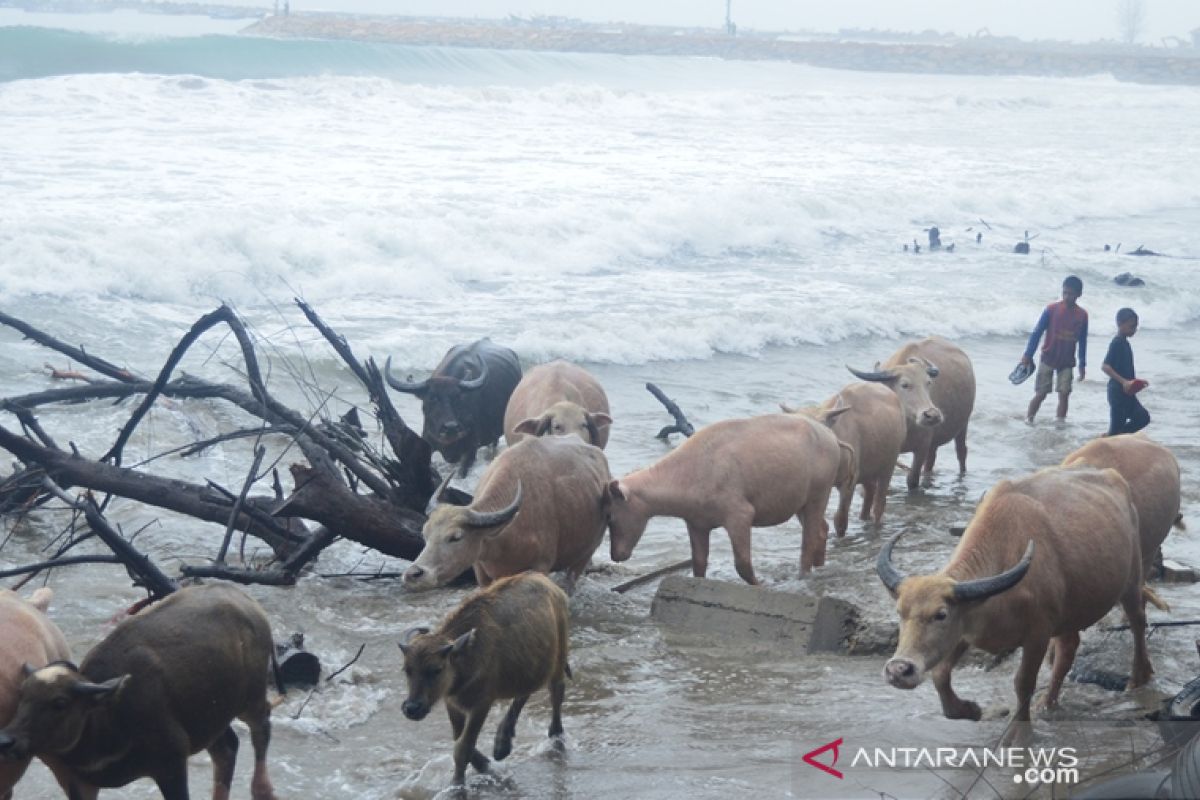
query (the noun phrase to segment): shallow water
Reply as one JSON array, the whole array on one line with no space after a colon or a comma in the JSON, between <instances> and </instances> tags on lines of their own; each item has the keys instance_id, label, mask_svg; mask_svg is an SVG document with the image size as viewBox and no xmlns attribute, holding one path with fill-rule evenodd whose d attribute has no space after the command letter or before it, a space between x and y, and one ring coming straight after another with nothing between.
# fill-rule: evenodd
<instances>
[{"instance_id":1,"label":"shallow water","mask_svg":"<svg viewBox=\"0 0 1200 800\"><path fill-rule=\"evenodd\" d=\"M682 522L658 518L628 564L613 565L603 546L572 602L572 680L565 705L566 754L554 753L543 736L549 713L544 696L536 696L522 717L515 752L494 777L471 777L471 794L482 797L723 797L732 792L807 797L815 790L797 756L840 735L849 743L991 743L1005 722L945 722L931 686L904 693L886 686L879 674L884 657L809 656L783 649L674 636L647 620L653 586L618 596L609 586L688 555ZM435 796L448 785L452 770L448 724L439 712L416 725L398 710L405 690L395 641L411 625L436 621L464 594L456 589L409 595L395 582L309 576L293 589L250 589L266 605L279 638L299 629L331 672L366 647L356 664L315 693L294 692L277 711L271 762L280 796L390 798ZM1030 428L1022 419L1029 392L1004 380L1023 344L1016 338L990 337L962 342L974 360L981 388L969 439L969 472L960 478L946 450L931 487L910 497L897 474L881 529L853 520L847 538L831 541L827 565L803 581L798 578L799 529L795 522L755 532L755 565L767 586L831 593L852 600L876 619L891 618L890 603L872 568L880 538L907 530L896 560L904 571L936 570L955 545L946 528L965 523L978 497L997 480L1055 462L1104 428L1103 384L1093 379L1078 386L1065 427L1044 418ZM592 365L610 393L616 421L608 452L615 475L658 459L667 449L653 434L670 419L642 384L654 380L698 425L733 416L769 412L778 401L814 401L849 376L840 365L886 356L893 343L874 341L819 347L770 349L759 358L732 357L631 367ZM1175 449L1187 477L1200 467L1193 406L1186 400L1196 379L1171 372L1200 342L1200 330L1172 334L1142 333L1134 341L1139 367L1153 382L1145 397L1156 437ZM53 613L80 655L104 633L106 621L139 596L116 569L90 567L56 572L48 581L57 592ZM219 531L126 503L117 503L112 515L127 527L160 519L141 539L166 567L175 558L195 562L214 551ZM1151 639L1158 689L1171 693L1196 673L1196 655L1188 634L1164 629ZM1137 719L1137 705L1130 697L1068 682L1059 719ZM1011 704L1011 661L992 672L964 665L955 679L961 692L996 710ZM203 403L153 412L155 447L212 422ZM317 573L401 569L400 563L341 542L322 557ZM17 533L3 551L5 564L31 560L59 518L39 512L35 526ZM1191 585L1159 588L1174 613L1151 612L1152 619L1186 619L1200 612L1200 592ZM223 456L181 467L187 473L225 472L232 483L247 460L239 445L227 445ZM726 537L714 533L710 578L736 582ZM1167 557L1200 564L1200 552L1190 534L1175 534L1164 547ZM896 796L925 796L931 788L909 773L888 779ZM89 412L74 406L46 415L56 427L78 426ZM22 786L34 796L51 792L48 775L39 769ZM1199 492L1185 478L1184 518L1193 523ZM194 792L207 785L206 757L193 758ZM247 744L233 796L247 797ZM1111 647L1128 650L1127 635L1093 633ZM19 361L33 364L40 354L30 345L18 346ZM130 787L125 797L154 797L152 784ZM347 400L360 395L343 373L338 381ZM398 398L403 415L420 418L408 398Z\"/></svg>"}]
</instances>

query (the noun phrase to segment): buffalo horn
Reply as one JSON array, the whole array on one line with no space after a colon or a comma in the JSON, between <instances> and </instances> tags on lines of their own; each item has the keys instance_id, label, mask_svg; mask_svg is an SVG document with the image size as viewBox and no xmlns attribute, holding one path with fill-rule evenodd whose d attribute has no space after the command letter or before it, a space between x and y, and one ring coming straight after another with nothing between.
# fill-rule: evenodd
<instances>
[{"instance_id":1,"label":"buffalo horn","mask_svg":"<svg viewBox=\"0 0 1200 800\"><path fill-rule=\"evenodd\" d=\"M521 484L518 480L515 496L512 502L506 507L495 511L485 512L476 511L470 508L466 509L467 516L466 523L472 527L491 527L506 523L518 512L522 498L522 489Z\"/></svg>"},{"instance_id":2,"label":"buffalo horn","mask_svg":"<svg viewBox=\"0 0 1200 800\"><path fill-rule=\"evenodd\" d=\"M901 575L892 564L891 558L894 545L903 533L902 531L889 539L882 547L877 558L876 569L878 575L890 593L895 593L905 576Z\"/></svg>"},{"instance_id":3,"label":"buffalo horn","mask_svg":"<svg viewBox=\"0 0 1200 800\"><path fill-rule=\"evenodd\" d=\"M70 689L71 693L78 695L91 696L107 695L119 689L128 676L122 676L98 684L86 681L80 681L73 684Z\"/></svg>"},{"instance_id":4,"label":"buffalo horn","mask_svg":"<svg viewBox=\"0 0 1200 800\"><path fill-rule=\"evenodd\" d=\"M882 371L878 370L871 372L860 371L846 365L850 372L861 380L875 382L885 382L893 380L895 377L891 371Z\"/></svg>"},{"instance_id":5,"label":"buffalo horn","mask_svg":"<svg viewBox=\"0 0 1200 800\"><path fill-rule=\"evenodd\" d=\"M486 380L488 375L488 366L486 360L481 357L477 357L480 368L480 373L476 378L468 380L464 379L459 380L459 388L463 390L475 390L481 388Z\"/></svg>"},{"instance_id":6,"label":"buffalo horn","mask_svg":"<svg viewBox=\"0 0 1200 800\"><path fill-rule=\"evenodd\" d=\"M1013 567L999 574L983 578L957 583L954 588L954 596L956 600L961 601L982 600L1011 588L1024 577L1030 566L1034 550L1034 543L1031 539L1020 562Z\"/></svg>"},{"instance_id":7,"label":"buffalo horn","mask_svg":"<svg viewBox=\"0 0 1200 800\"><path fill-rule=\"evenodd\" d=\"M445 493L455 475L455 471L451 470L446 477L441 482L438 488L435 492L432 497L434 503L439 503L445 501Z\"/></svg>"},{"instance_id":8,"label":"buffalo horn","mask_svg":"<svg viewBox=\"0 0 1200 800\"><path fill-rule=\"evenodd\" d=\"M425 391L428 388L429 380L413 383L401 381L393 377L390 371L391 357L389 356L385 363L384 375L389 385L397 391L414 394L418 394Z\"/></svg>"},{"instance_id":9,"label":"buffalo horn","mask_svg":"<svg viewBox=\"0 0 1200 800\"><path fill-rule=\"evenodd\" d=\"M423 626L418 626L408 629L402 636L400 644L402 649L409 644L416 636L430 633L430 628Z\"/></svg>"}]
</instances>

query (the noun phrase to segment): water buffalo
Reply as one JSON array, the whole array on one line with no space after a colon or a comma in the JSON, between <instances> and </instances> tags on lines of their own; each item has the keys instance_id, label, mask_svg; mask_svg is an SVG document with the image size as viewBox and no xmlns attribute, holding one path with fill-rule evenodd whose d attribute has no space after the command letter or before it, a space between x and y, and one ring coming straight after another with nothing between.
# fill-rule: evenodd
<instances>
[{"instance_id":1,"label":"water buffalo","mask_svg":"<svg viewBox=\"0 0 1200 800\"><path fill-rule=\"evenodd\" d=\"M454 735L455 785L463 785L468 762L482 773L488 770L489 760L476 749L477 739L492 705L498 700L513 700L495 735L493 757L502 761L511 751L518 716L531 694L548 684L553 715L548 734L552 738L562 735L561 708L565 690L565 677L571 676L568 664L568 611L566 594L547 578L533 572L503 578L466 598L434 632L425 627L409 630L400 644L410 693L401 708L408 719L422 721L437 702L444 699Z\"/></svg>"},{"instance_id":2,"label":"water buffalo","mask_svg":"<svg viewBox=\"0 0 1200 800\"><path fill-rule=\"evenodd\" d=\"M421 397L424 422L422 437L451 464L460 463L460 474L465 476L474 463L479 446L497 444L503 432L504 412L510 397L521 379L521 369L516 353L485 338L468 345L457 345L451 348L429 378L419 382L404 382L393 377L390 370L390 357L385 365L385 376L392 389Z\"/></svg>"},{"instance_id":3,"label":"water buffalo","mask_svg":"<svg viewBox=\"0 0 1200 800\"><path fill-rule=\"evenodd\" d=\"M860 516L862 520L872 519L878 525L885 509L887 492L907 431L905 414L897 394L880 383L859 382L848 385L818 407L798 410L828 424L840 441L853 448L855 484L839 491L839 503L834 519L834 526L838 536L844 536L848 527L848 518L855 485L863 485L863 501Z\"/></svg>"},{"instance_id":4,"label":"water buffalo","mask_svg":"<svg viewBox=\"0 0 1200 800\"><path fill-rule=\"evenodd\" d=\"M48 588L39 589L26 601L7 589L0 588L0 726L6 726L16 714L21 684L24 679L23 666L28 664L40 667L55 661L70 659L70 652L61 630L44 614L54 593ZM29 757L13 760L0 759L0 800L11 800L13 787L21 777L29 764Z\"/></svg>"},{"instance_id":5,"label":"water buffalo","mask_svg":"<svg viewBox=\"0 0 1200 800\"><path fill-rule=\"evenodd\" d=\"M1094 439L1066 457L1063 466L1081 463L1094 467L1115 469L1129 484L1138 517L1143 572L1148 575L1157 559L1158 550L1173 526L1183 529L1180 513L1181 487L1179 464L1170 450L1139 433ZM1165 605L1148 589L1146 597L1165 610Z\"/></svg>"},{"instance_id":6,"label":"water buffalo","mask_svg":"<svg viewBox=\"0 0 1200 800\"><path fill-rule=\"evenodd\" d=\"M1014 681L1018 706L1014 721L1028 724L1037 674L1048 647L1053 643L1053 672L1044 704L1055 707L1064 677L1072 665L1082 630L1100 620L1116 602L1122 603L1135 641L1131 688L1146 683L1153 672L1145 645L1146 618L1142 601L1143 585L1137 513L1128 483L1114 470L1080 466L1047 468L1017 480L1003 480L986 492L947 565L935 575L903 577L890 562L896 536L881 549L876 567L880 578L897 601L900 623L899 644L883 675L896 688L913 689L930 673L946 718L980 720L979 705L959 698L951 687L951 670L970 645L996 654L1021 646L1022 656ZM1027 724L1009 729L1008 738L1028 736Z\"/></svg>"},{"instance_id":7,"label":"water buffalo","mask_svg":"<svg viewBox=\"0 0 1200 800\"><path fill-rule=\"evenodd\" d=\"M152 777L166 800L185 800L188 796L187 758L205 748L213 759L214 799L228 798L239 740L229 724L236 716L250 727L255 759L251 789L253 800L274 800L265 760L270 734L270 707L266 695L266 683L274 646L267 618L257 602L232 586L216 584L185 588L123 622L88 653L79 668L65 660L26 672L15 717L0 734L0 755L20 757L35 755L57 762L67 776L65 787L71 800L94 800L100 788L123 786L141 777Z\"/></svg>"},{"instance_id":8,"label":"water buffalo","mask_svg":"<svg viewBox=\"0 0 1200 800\"><path fill-rule=\"evenodd\" d=\"M612 422L607 396L597 380L585 369L566 361L559 360L537 366L525 374L509 399L504 418L504 430L507 443L511 445L527 436L558 435L577 435L585 441L602 449L606 446L609 435L608 427Z\"/></svg>"},{"instance_id":9,"label":"water buffalo","mask_svg":"<svg viewBox=\"0 0 1200 800\"><path fill-rule=\"evenodd\" d=\"M420 590L443 585L473 566L478 583L484 586L498 578L530 570L545 572L566 570L569 592L602 541L606 526L606 487L611 477L603 451L571 436L526 439L502 451L482 475L470 507L441 504L429 516L423 529L425 547L403 576L404 587Z\"/></svg>"},{"instance_id":10,"label":"water buffalo","mask_svg":"<svg viewBox=\"0 0 1200 800\"><path fill-rule=\"evenodd\" d=\"M611 558L619 562L629 558L653 516L677 516L685 521L690 539L693 574L700 578L706 575L711 530L724 526L731 540L736 570L747 583L757 584L751 560L751 527L777 525L796 515L803 530L800 569L801 575L824 563L827 527L823 516L833 487L840 480L853 486L853 452L838 440L828 427L804 415L774 414L757 417L722 421L701 429L657 463L609 483Z\"/></svg>"},{"instance_id":11,"label":"water buffalo","mask_svg":"<svg viewBox=\"0 0 1200 800\"><path fill-rule=\"evenodd\" d=\"M908 474L907 485L910 491L917 489L922 471L928 477L932 472L938 447L954 439L961 473L965 473L967 453L966 438L969 419L974 407L976 384L972 364L965 352L952 343L940 337L932 336L922 340L905 344L873 372L850 371L862 380L882 382L898 394L907 417L907 435L901 451L913 453L912 464Z\"/></svg>"}]
</instances>

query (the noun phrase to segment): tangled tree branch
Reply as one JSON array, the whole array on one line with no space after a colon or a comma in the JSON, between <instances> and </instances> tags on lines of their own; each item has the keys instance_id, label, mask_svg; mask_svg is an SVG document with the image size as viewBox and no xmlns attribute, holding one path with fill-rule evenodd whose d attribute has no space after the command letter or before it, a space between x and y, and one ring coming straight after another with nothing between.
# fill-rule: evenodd
<instances>
[{"instance_id":1,"label":"tangled tree branch","mask_svg":"<svg viewBox=\"0 0 1200 800\"><path fill-rule=\"evenodd\" d=\"M406 425L389 400L381 373L372 359L362 364L344 339L325 324L311 307L297 299L297 305L348 366L374 406L391 456L373 451L355 410L338 419L328 418L324 403L307 417L274 399L265 381L251 335L240 318L225 304L198 320L172 350L151 382L2 313L0 323L14 328L33 341L64 354L112 379L0 400L0 410L12 414L21 425L21 434L0 425L0 447L18 458L24 467L0 483L0 514L22 513L52 497L69 500L127 567L136 564L137 582L152 585L157 580L141 576L146 557L101 534L102 506L89 499L84 508L74 504L60 487L76 486L137 501L220 525L226 530L212 564L182 566L184 576L208 575L247 583L289 584L325 547L342 537L393 556L414 559L422 546L423 511L440 478L430 465L430 447ZM308 464L292 464L293 490L285 499L276 480L275 491L267 495L251 493L260 479L275 472L269 464L259 473L265 451L259 445L238 495L210 480L202 485L150 473L146 466L170 453L192 454L222 441L250 435L284 436L295 442ZM229 432L149 457L134 467L121 466L123 452L136 429L160 397L203 399L229 403L262 421L260 427ZM34 410L50 403L80 403L141 397L113 444L98 461L61 449L34 416ZM187 375L173 376L186 353L205 333L222 324L230 330L240 349L248 390ZM234 529L259 537L274 550L277 561L271 569L248 569L225 563ZM69 560L62 556L39 566L64 566ZM68 563L83 563L93 557L72 557Z\"/></svg>"}]
</instances>

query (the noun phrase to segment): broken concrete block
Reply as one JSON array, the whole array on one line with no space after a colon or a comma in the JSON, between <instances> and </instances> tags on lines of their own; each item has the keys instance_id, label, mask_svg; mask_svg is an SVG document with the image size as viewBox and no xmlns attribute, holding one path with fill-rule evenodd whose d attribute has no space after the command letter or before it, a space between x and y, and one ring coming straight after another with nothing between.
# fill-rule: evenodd
<instances>
[{"instance_id":1,"label":"broken concrete block","mask_svg":"<svg viewBox=\"0 0 1200 800\"><path fill-rule=\"evenodd\" d=\"M853 605L843 600L720 581L670 575L661 582L651 607L651 619L676 630L701 634L721 640L786 641L802 652L847 652L851 638L857 627L858 611Z\"/></svg>"},{"instance_id":2,"label":"broken concrete block","mask_svg":"<svg viewBox=\"0 0 1200 800\"><path fill-rule=\"evenodd\" d=\"M1197 573L1194 568L1185 566L1173 560L1166 559L1163 561L1161 573L1158 579L1166 583L1195 583L1198 579Z\"/></svg>"}]
</instances>

